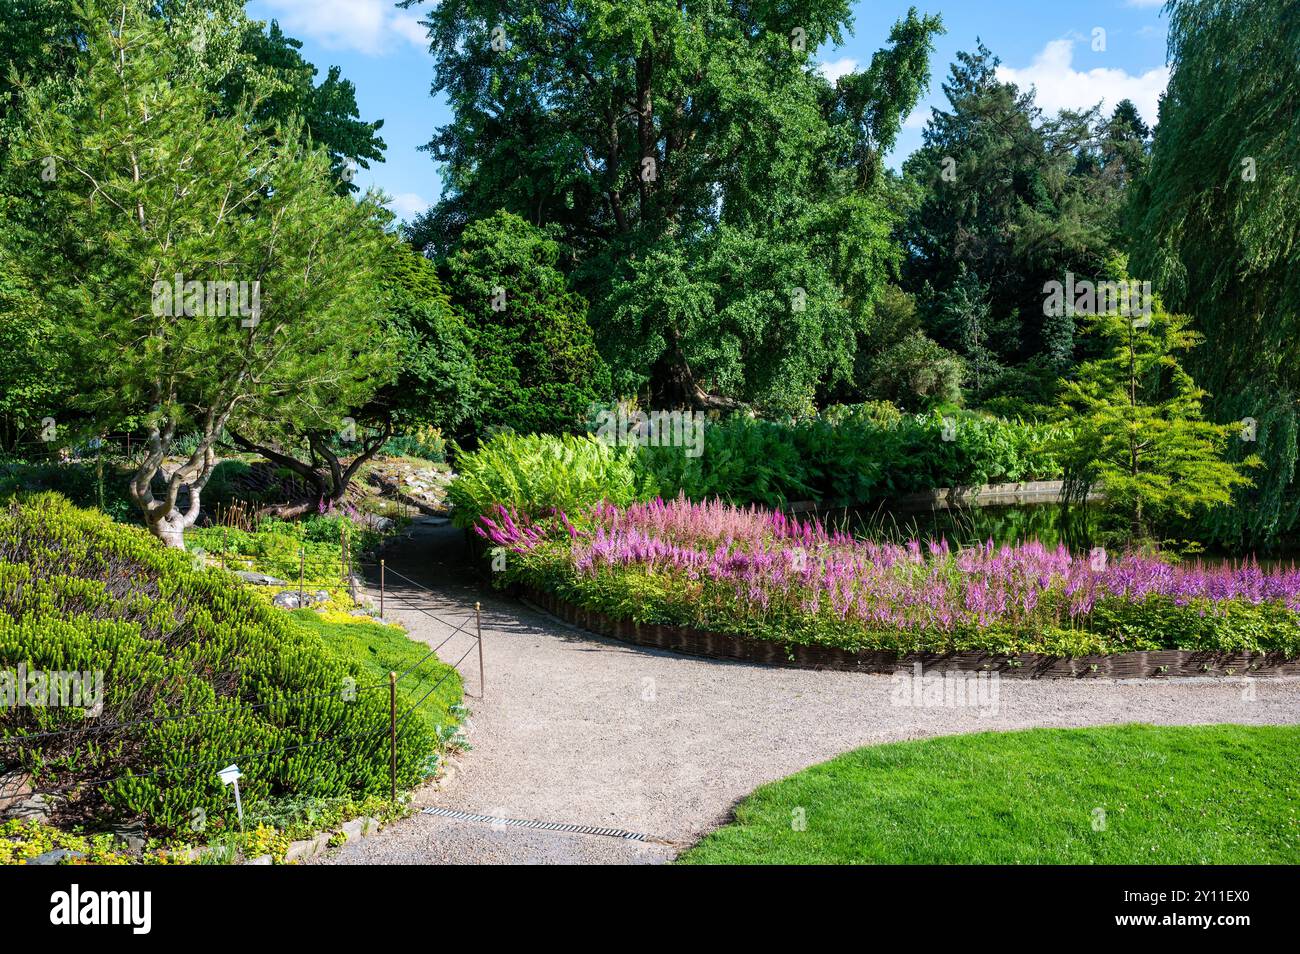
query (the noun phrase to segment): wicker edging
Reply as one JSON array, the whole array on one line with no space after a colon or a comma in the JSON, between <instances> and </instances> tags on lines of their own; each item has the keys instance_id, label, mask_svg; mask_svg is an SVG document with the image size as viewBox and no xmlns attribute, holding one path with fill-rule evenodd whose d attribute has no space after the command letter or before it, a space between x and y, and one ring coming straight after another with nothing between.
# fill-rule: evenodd
<instances>
[{"instance_id":1,"label":"wicker edging","mask_svg":"<svg viewBox=\"0 0 1300 954\"><path fill-rule=\"evenodd\" d=\"M924 672L996 672L1005 677L1032 678L1118 678L1214 676L1262 676L1300 673L1300 659L1287 659L1281 654L1218 653L1177 650L1149 651L1078 657L1059 657L1034 654L1011 656L974 652L904 654L888 651L855 651L832 647L785 644L681 627L616 620L603 613L573 605L551 594L528 588L519 588L517 593L564 621L597 634L639 645L693 655L787 667L877 673L914 672L918 663Z\"/></svg>"}]
</instances>

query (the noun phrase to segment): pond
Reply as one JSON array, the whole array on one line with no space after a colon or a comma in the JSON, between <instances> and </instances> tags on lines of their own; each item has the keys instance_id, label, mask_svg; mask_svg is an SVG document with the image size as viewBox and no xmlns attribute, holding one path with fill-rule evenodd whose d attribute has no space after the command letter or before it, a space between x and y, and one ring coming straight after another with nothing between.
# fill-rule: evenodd
<instances>
[{"instance_id":1,"label":"pond","mask_svg":"<svg viewBox=\"0 0 1300 954\"><path fill-rule=\"evenodd\" d=\"M951 548L969 547L991 541L999 547L1035 540L1049 547L1065 545L1078 552L1085 548L1067 526L1058 503L1042 503L977 507L971 506L920 511L898 512L883 507L837 510L821 515L828 528L847 529L855 536L879 542L905 542L911 540L946 540ZM1300 548L1293 545L1254 559L1265 570L1293 566L1300 558ZM1238 565L1248 559L1240 554L1208 551L1194 558L1205 565ZM1096 512L1087 517L1086 529L1091 532L1096 528Z\"/></svg>"},{"instance_id":2,"label":"pond","mask_svg":"<svg viewBox=\"0 0 1300 954\"><path fill-rule=\"evenodd\" d=\"M996 545L1011 545L1029 540L1036 540L1051 548L1068 542L1061 509L1057 504L1019 504L1000 506L943 508L919 512L896 512L882 507L874 509L863 508L834 511L822 517L829 527L847 530L860 538L878 541L903 542L913 539L928 540L946 540L952 548L983 544L990 540Z\"/></svg>"}]
</instances>

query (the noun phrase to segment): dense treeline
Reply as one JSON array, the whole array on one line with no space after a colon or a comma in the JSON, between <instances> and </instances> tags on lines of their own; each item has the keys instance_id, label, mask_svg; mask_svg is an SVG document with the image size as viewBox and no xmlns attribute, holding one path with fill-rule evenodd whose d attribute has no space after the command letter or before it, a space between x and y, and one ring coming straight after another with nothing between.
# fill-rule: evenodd
<instances>
[{"instance_id":1,"label":"dense treeline","mask_svg":"<svg viewBox=\"0 0 1300 954\"><path fill-rule=\"evenodd\" d=\"M816 69L818 53L851 29L850 0L757 4L520 0L407 0L428 19L435 93L450 101L452 118L427 145L445 173L440 203L399 228L376 195L357 195L352 171L382 157L381 122L360 117L352 84L332 68L323 79L278 26L248 19L239 0L92 0L5 0L8 29L0 42L0 442L12 450L36 440L51 417L68 436L131 429L152 449L132 481L132 497L160 537L189 521L221 446L256 448L301 474L322 501L337 500L355 468L393 432L432 424L468 447L491 431L583 432L594 404L623 399L646 407L802 421L831 405L886 401L907 412L978 413L1069 425L1078 442L1067 470L1079 488L1107 480L1142 489L1123 519L1132 527L1248 549L1272 544L1295 528L1297 237L1297 12L1284 0L1175 0L1170 5L1172 82L1154 126L1130 102L1047 114L1028 90L999 79L997 55L980 43L951 64L919 149L894 172L885 161L940 66L931 59L942 18L911 9L863 68L831 82ZM260 282L260 313L250 326L223 314L185 323L155 312L157 280ZM1150 280L1140 341L1117 336L1090 290ZM221 151L195 142L197 128L223 129ZM177 438L198 431L176 468ZM149 126L148 148L127 133Z\"/></svg>"}]
</instances>

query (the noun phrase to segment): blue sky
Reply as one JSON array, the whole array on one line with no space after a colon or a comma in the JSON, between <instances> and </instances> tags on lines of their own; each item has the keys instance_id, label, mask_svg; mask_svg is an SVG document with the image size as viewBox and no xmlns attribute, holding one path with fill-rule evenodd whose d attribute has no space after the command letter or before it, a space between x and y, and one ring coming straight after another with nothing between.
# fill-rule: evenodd
<instances>
[{"instance_id":1,"label":"blue sky","mask_svg":"<svg viewBox=\"0 0 1300 954\"><path fill-rule=\"evenodd\" d=\"M822 70L832 77L869 61L873 52L885 43L890 26L913 5L925 13L941 13L948 33L937 42L930 93L906 124L890 164L896 165L921 143L921 130L932 106L943 102L941 84L957 51L974 47L978 37L1001 59L1005 78L1038 89L1040 105L1050 110L1132 98L1149 123L1154 122L1156 101L1167 81L1165 61L1167 21L1161 0L861 0L855 4L854 33L838 48L817 51ZM286 32L304 42L303 54L323 72L336 64L355 85L363 119L385 119L382 135L388 146L386 162L358 173L359 186L377 186L393 198L391 207L405 219L438 199L441 179L430 155L417 150L450 115L445 104L431 99L432 62L419 20L430 0L410 10L397 9L390 0L249 0L248 14L262 20L278 19Z\"/></svg>"}]
</instances>

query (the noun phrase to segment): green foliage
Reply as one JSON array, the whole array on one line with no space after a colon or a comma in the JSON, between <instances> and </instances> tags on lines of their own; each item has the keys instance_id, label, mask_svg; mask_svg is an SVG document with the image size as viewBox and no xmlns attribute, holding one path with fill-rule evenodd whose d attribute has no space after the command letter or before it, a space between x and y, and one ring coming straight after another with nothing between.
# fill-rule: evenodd
<instances>
[{"instance_id":1,"label":"green foliage","mask_svg":"<svg viewBox=\"0 0 1300 954\"><path fill-rule=\"evenodd\" d=\"M865 393L875 398L893 403L908 410L921 410L935 404L956 404L961 398L960 386L965 374L966 365L959 356L944 348L918 330L911 333L877 355L868 364L863 389Z\"/></svg>"},{"instance_id":2,"label":"green foliage","mask_svg":"<svg viewBox=\"0 0 1300 954\"><path fill-rule=\"evenodd\" d=\"M59 493L79 507L95 507L118 521L131 520L139 515L125 490L130 470L118 459L107 457L101 460L78 460L58 463L24 462L0 463L0 503L6 503L16 495L49 492Z\"/></svg>"},{"instance_id":3,"label":"green foliage","mask_svg":"<svg viewBox=\"0 0 1300 954\"><path fill-rule=\"evenodd\" d=\"M312 589L335 589L340 588L343 542L346 537L354 562L377 545L381 536L375 531L359 525L346 516L334 514L327 516L308 516L293 522L271 519L260 520L255 530L218 526L191 529L187 534L187 544L215 560L225 556L227 569L247 569L280 577L296 585L302 560L305 585Z\"/></svg>"},{"instance_id":4,"label":"green foliage","mask_svg":"<svg viewBox=\"0 0 1300 954\"><path fill-rule=\"evenodd\" d=\"M411 457L435 463L442 463L446 462L447 445L440 429L424 426L411 431L400 433L389 439L381 450L382 455Z\"/></svg>"},{"instance_id":5,"label":"green foliage","mask_svg":"<svg viewBox=\"0 0 1300 954\"><path fill-rule=\"evenodd\" d=\"M1006 421L969 414L950 417L951 440L945 440L945 418L937 412L926 415L883 414L878 405L858 408L830 408L816 419L781 424L737 415L705 428L704 454L687 458L680 447L645 447L637 451L637 468L649 473L665 498L682 492L693 501L717 497L739 504L777 505L810 499L825 507L853 506L888 497L941 487L1055 478L1062 473L1054 443L1068 436L1068 429Z\"/></svg>"},{"instance_id":6,"label":"green foliage","mask_svg":"<svg viewBox=\"0 0 1300 954\"><path fill-rule=\"evenodd\" d=\"M139 529L116 525L101 515L77 510L55 496L40 496L0 512L0 664L9 669L103 671L103 712L91 718L75 707L9 708L0 719L0 746L33 775L36 788L109 778L118 780L73 790L71 812L92 810L108 818L143 819L157 831L187 831L202 810L211 833L233 826L233 805L215 772L233 761L243 771L242 790L250 802L290 796L356 796L388 790L388 692L369 688L372 661L357 659L356 645L339 650L267 605L225 572L195 569L190 556L163 547ZM408 787L421 779L437 741L424 720L411 719L398 742L399 782ZM15 746L8 736L68 729L74 732ZM145 724L95 733L96 722L151 720Z\"/></svg>"},{"instance_id":7,"label":"green foliage","mask_svg":"<svg viewBox=\"0 0 1300 954\"><path fill-rule=\"evenodd\" d=\"M0 246L0 449L16 448L19 443L36 440L41 430L41 421L48 416L68 424L71 394L70 370L67 356L60 344L62 335L55 317L40 306L39 299L29 288L23 286L5 258L4 249Z\"/></svg>"},{"instance_id":8,"label":"green foliage","mask_svg":"<svg viewBox=\"0 0 1300 954\"><path fill-rule=\"evenodd\" d=\"M978 389L996 375L997 365L1015 365L1038 355L1047 358L1058 373L1069 369L1075 352L1074 327L1070 319L1049 319L1044 316L1042 289L1047 280L1063 280L1067 270L1095 280L1117 245L1124 186L1133 173L1124 162L1137 163L1146 150L1131 103L1122 104L1110 122L1103 122L1097 109L1043 117L1033 93L997 79L998 59L982 44L973 52L961 52L944 87L950 108L935 110L924 132L924 144L903 166L914 199L902 231L912 252L905 269L906 287L918 293L930 288L922 303L922 318L940 341L969 358L970 384Z\"/></svg>"},{"instance_id":9,"label":"green foliage","mask_svg":"<svg viewBox=\"0 0 1300 954\"><path fill-rule=\"evenodd\" d=\"M436 659L428 660L429 646L413 640L398 626L350 618L346 622L329 620L311 609L301 609L289 614L301 627L316 634L324 645L359 667L362 674L358 679L360 685L386 684L390 671L400 674L397 693L400 712L414 711L412 719L423 722L436 739L438 731L456 727L459 720L462 682L455 670Z\"/></svg>"},{"instance_id":10,"label":"green foliage","mask_svg":"<svg viewBox=\"0 0 1300 954\"><path fill-rule=\"evenodd\" d=\"M1123 519L1126 531L1139 541L1174 517L1187 518L1196 511L1231 502L1233 489L1250 484L1241 467L1256 465L1254 457L1235 465L1224 458L1228 439L1240 436L1241 425L1216 425L1203 419L1202 404L1207 395L1180 365L1176 354L1200 344L1200 335L1189 330L1186 317L1168 314L1156 301L1149 316L1114 313L1093 315L1089 328L1105 349L1102 357L1079 366L1077 379L1066 383L1062 406L1073 426L1072 440L1064 446L1069 497L1076 502L1085 500L1091 487L1102 487L1106 511Z\"/></svg>"},{"instance_id":11,"label":"green foliage","mask_svg":"<svg viewBox=\"0 0 1300 954\"><path fill-rule=\"evenodd\" d=\"M586 318L586 302L570 290L558 265L560 245L516 215L500 212L468 225L445 265L448 289L457 308L468 316L480 398L472 415L478 432L490 427L507 427L519 431L561 432L575 429L590 404L608 397L610 373L596 350Z\"/></svg>"},{"instance_id":12,"label":"green foliage","mask_svg":"<svg viewBox=\"0 0 1300 954\"><path fill-rule=\"evenodd\" d=\"M379 230L384 215L371 200L359 202L337 195L325 152L299 147L299 127L262 128L247 110L220 116L218 96L186 81L189 49L135 0L116 6L92 0L85 21L86 52L77 61L77 98L71 104L54 90L37 87L22 100L26 126L8 159L40 185L53 218L19 245L19 264L29 283L39 275L44 307L57 314L78 366L95 370L78 385L77 405L105 429L137 416L159 441L133 480L134 496L158 535L174 540L183 515L174 512L180 485L188 482L195 502L215 460L206 452L225 424L270 417L302 427L336 428L345 410L362 402L389 373L387 341L380 331L376 282L383 249L392 243ZM179 275L184 282L260 283L261 311L251 327L249 313L160 299L159 292ZM179 431L200 429L204 442L170 478L166 496L155 501L148 487Z\"/></svg>"},{"instance_id":13,"label":"green foliage","mask_svg":"<svg viewBox=\"0 0 1300 954\"><path fill-rule=\"evenodd\" d=\"M368 122L360 119L354 83L341 77L340 67L331 66L325 79L316 84L317 69L301 56L302 42L283 34L277 22L244 21L242 9L234 21L239 34L239 50L230 68L215 71L222 100L233 113L245 102L255 101L254 120L264 126L289 126L300 120L303 140L324 148L329 154L333 177L343 194L359 191L353 180L357 167L368 169L372 161L382 162L386 143L377 134L384 120Z\"/></svg>"},{"instance_id":14,"label":"green foliage","mask_svg":"<svg viewBox=\"0 0 1300 954\"><path fill-rule=\"evenodd\" d=\"M1069 433L1067 428L1004 421L967 414L946 421L940 414L903 415L890 405L865 405L853 408L830 408L818 419L781 423L737 415L705 427L703 455L689 458L682 447L612 447L596 438L497 435L477 451L457 456L457 476L447 492L458 526L469 526L495 503L532 516L555 509L570 512L605 499L619 504L660 495L670 499L683 492L692 501L718 497L734 503L776 506L809 499L825 507L843 507L938 487L1054 478L1062 473L1056 447Z\"/></svg>"},{"instance_id":15,"label":"green foliage","mask_svg":"<svg viewBox=\"0 0 1300 954\"><path fill-rule=\"evenodd\" d=\"M807 410L820 377L846 378L852 369L855 335L869 321L874 302L897 266L901 252L890 231L897 216L882 194L883 158L927 84L928 60L940 20L908 11L863 72L830 85L812 66L819 45L839 42L851 22L848 0L800 0L784 4L682 4L674 0L595 0L556 11L548 0L448 0L426 6L436 73L433 92L450 100L454 118L435 135L430 149L449 168L442 202L408 232L412 241L445 256L463 229L503 208L558 234L579 290L593 304L592 323L620 394L647 391L658 408L698 402L703 392L718 392L780 411ZM505 51L492 48L492 31L500 27L511 41ZM792 308L796 288L806 295Z\"/></svg>"},{"instance_id":16,"label":"green foliage","mask_svg":"<svg viewBox=\"0 0 1300 954\"><path fill-rule=\"evenodd\" d=\"M1192 315L1206 342L1188 361L1194 377L1214 395L1208 404L1213 420L1230 421L1250 417L1259 421L1258 455L1265 465L1255 477L1255 488L1237 493L1233 507L1216 508L1205 520L1202 528L1215 541L1246 548L1270 544L1300 522L1300 488L1295 484L1300 391L1300 133L1293 104L1300 99L1300 74L1295 67L1300 43L1300 7L1289 0L1182 0L1170 6L1169 55L1172 71L1153 145L1150 172L1133 193L1131 251L1134 270L1150 275L1172 310Z\"/></svg>"},{"instance_id":17,"label":"green foliage","mask_svg":"<svg viewBox=\"0 0 1300 954\"><path fill-rule=\"evenodd\" d=\"M1051 729L966 735L865 747L756 790L737 807L735 821L713 832L678 860L690 864L1179 864L1296 864L1300 859L1293 833L1292 806L1300 794L1292 764L1300 733L1295 727L1198 726L1168 727L1129 725L1089 729Z\"/></svg>"},{"instance_id":18,"label":"green foliage","mask_svg":"<svg viewBox=\"0 0 1300 954\"><path fill-rule=\"evenodd\" d=\"M395 362L400 369L397 379L377 396L374 408L391 414L398 426L407 430L429 425L451 431L473 418L479 409L481 383L477 377L471 334L463 316L455 310L433 264L404 245L391 250L386 282L391 298L386 321L399 340Z\"/></svg>"},{"instance_id":19,"label":"green foliage","mask_svg":"<svg viewBox=\"0 0 1300 954\"><path fill-rule=\"evenodd\" d=\"M651 495L644 479L633 468L633 454L630 448L614 448L593 437L531 435L521 436L503 432L492 437L473 453L458 453L456 460L457 476L448 487L447 496L456 526L467 528L498 505L532 516L557 510L571 513L602 501L625 504Z\"/></svg>"}]
</instances>

